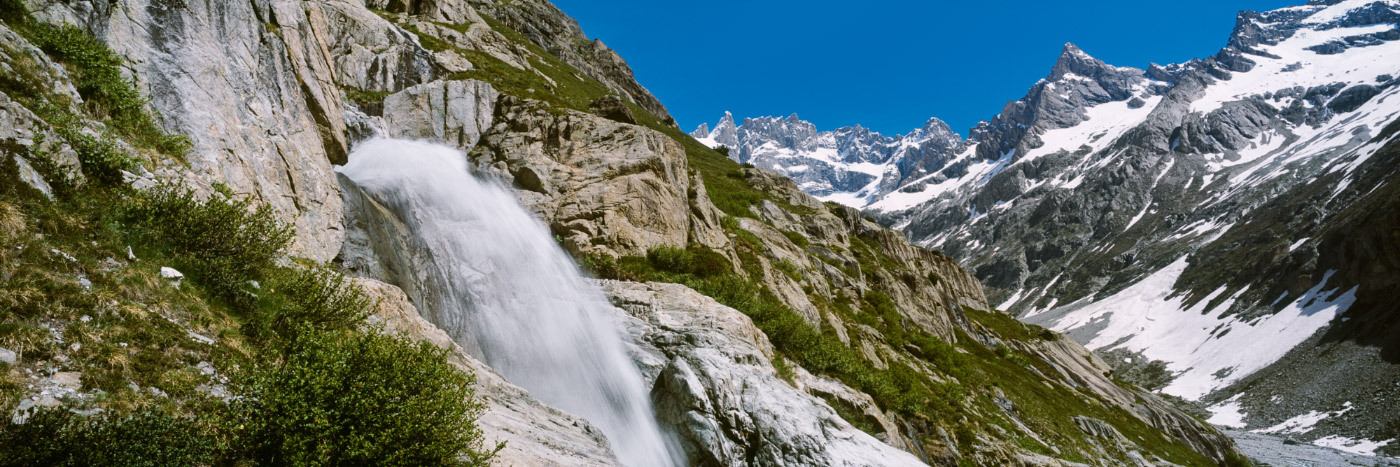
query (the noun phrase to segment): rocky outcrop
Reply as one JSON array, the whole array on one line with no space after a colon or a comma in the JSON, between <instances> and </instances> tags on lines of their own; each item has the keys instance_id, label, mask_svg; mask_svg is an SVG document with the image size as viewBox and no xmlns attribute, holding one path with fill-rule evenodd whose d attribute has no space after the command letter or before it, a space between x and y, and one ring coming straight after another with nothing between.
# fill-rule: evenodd
<instances>
[{"instance_id":1,"label":"rocky outcrop","mask_svg":"<svg viewBox=\"0 0 1400 467\"><path fill-rule=\"evenodd\" d=\"M331 170L332 162L343 162L347 151L346 128L337 68L345 69L352 57L331 55L337 37L350 36L345 29L359 29L355 36L388 38L399 35L390 24L374 16L348 15L350 2L258 2L191 1L177 6L161 0L136 0L119 2L54 2L35 0L29 5L42 20L77 24L105 41L127 59L134 78L149 94L167 129L189 136L194 144L184 167L158 173L183 179L206 192L215 181L272 206L279 215L297 228L293 254L323 261L333 257L341 241L340 197Z\"/></svg>"},{"instance_id":2,"label":"rocky outcrop","mask_svg":"<svg viewBox=\"0 0 1400 467\"><path fill-rule=\"evenodd\" d=\"M1123 387L1111 379L1110 365L1077 342L1067 338L1029 342L1010 342L1011 346L1050 363L1056 372L1048 377L1071 388L1084 388L1176 439L1196 451L1221 460L1236 449L1235 444L1228 436L1203 423L1158 397L1139 389ZM1073 420L1087 434L1118 443L1133 443L1106 422L1077 415Z\"/></svg>"},{"instance_id":3,"label":"rocky outcrop","mask_svg":"<svg viewBox=\"0 0 1400 467\"><path fill-rule=\"evenodd\" d=\"M464 0L469 4L523 35L535 44L558 57L566 63L656 116L675 125L665 106L644 87L636 81L630 68L622 57L598 39L588 39L578 24L547 0L521 0L506 2L487 0Z\"/></svg>"},{"instance_id":4,"label":"rocky outcrop","mask_svg":"<svg viewBox=\"0 0 1400 467\"><path fill-rule=\"evenodd\" d=\"M21 180L49 196L53 196L53 190L48 180L35 169L35 165L41 164L46 161L30 160L34 154L43 153L68 175L81 182L83 178L77 153L41 118L26 107L7 94L0 92L0 142L12 143L29 148L23 153L5 154L13 158L20 171ZM65 69L52 61L43 53L6 26L0 24L0 67L11 79L45 84L50 92L76 103L81 101Z\"/></svg>"},{"instance_id":5,"label":"rocky outcrop","mask_svg":"<svg viewBox=\"0 0 1400 467\"><path fill-rule=\"evenodd\" d=\"M693 463L700 465L733 466L754 465L805 465L868 466L923 465L919 460L851 426L823 401L798 389L779 378L772 365L773 351L764 334L744 315L680 285L607 282L600 285L619 309L619 317L637 344L636 357L652 387L652 396L660 418L676 428Z\"/></svg>"},{"instance_id":6,"label":"rocky outcrop","mask_svg":"<svg viewBox=\"0 0 1400 467\"><path fill-rule=\"evenodd\" d=\"M690 188L684 149L670 137L649 129L581 113L552 111L542 104L511 97L503 98L496 109L496 124L483 136L481 144L472 150L471 157L478 165L491 168L516 184L523 203L543 217L568 249L579 254L639 255L656 246L685 247L692 224L688 192Z\"/></svg>"},{"instance_id":7,"label":"rocky outcrop","mask_svg":"<svg viewBox=\"0 0 1400 467\"><path fill-rule=\"evenodd\" d=\"M603 435L586 421L543 404L467 353L443 331L424 319L402 290L392 285L366 278L355 278L351 282L376 303L376 313L369 318L369 326L378 326L385 332L429 343L447 351L448 360L462 370L474 375L477 401L483 403L486 408L478 420L487 448L504 441L505 447L494 460L501 465L600 466L619 465Z\"/></svg>"},{"instance_id":8,"label":"rocky outcrop","mask_svg":"<svg viewBox=\"0 0 1400 467\"><path fill-rule=\"evenodd\" d=\"M909 245L903 235L864 218L854 209L838 206L828 207L800 190L793 180L759 169L745 169L746 180L754 186L794 206L810 209L810 213L799 216L768 201L754 210L760 222L742 221L739 226L760 238L769 257L794 265L806 283L794 282L782 273L765 274L764 280L788 305L801 312L816 326L825 320L803 291L804 284L825 300L834 301L840 296L863 297L874 290L887 295L906 318L917 328L950 342L957 342L955 330L965 327L966 320L961 311L963 306L979 309L989 309L977 280L960 268L954 260L940 253ZM807 246L799 247L782 232L794 232L806 240Z\"/></svg>"},{"instance_id":9,"label":"rocky outcrop","mask_svg":"<svg viewBox=\"0 0 1400 467\"><path fill-rule=\"evenodd\" d=\"M438 81L412 87L386 97L383 102L383 123L388 135L397 138L429 140L460 148L474 148L484 132L491 127L495 106L499 93L488 84L477 81Z\"/></svg>"}]
</instances>

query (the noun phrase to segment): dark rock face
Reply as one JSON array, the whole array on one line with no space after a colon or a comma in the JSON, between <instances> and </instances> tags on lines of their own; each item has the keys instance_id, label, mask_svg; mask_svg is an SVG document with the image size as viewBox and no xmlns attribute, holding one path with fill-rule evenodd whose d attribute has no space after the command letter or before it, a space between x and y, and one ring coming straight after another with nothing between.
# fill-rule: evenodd
<instances>
[{"instance_id":1,"label":"dark rock face","mask_svg":"<svg viewBox=\"0 0 1400 467\"><path fill-rule=\"evenodd\" d=\"M619 97L614 95L610 95L598 99L590 104L589 109L594 114L620 123L635 124L637 123L636 119L624 101Z\"/></svg>"}]
</instances>

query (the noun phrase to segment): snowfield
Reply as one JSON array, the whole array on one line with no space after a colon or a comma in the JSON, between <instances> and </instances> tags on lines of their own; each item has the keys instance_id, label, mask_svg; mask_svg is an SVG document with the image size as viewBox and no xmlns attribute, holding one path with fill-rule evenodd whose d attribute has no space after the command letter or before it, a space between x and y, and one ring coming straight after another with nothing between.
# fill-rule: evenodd
<instances>
[{"instance_id":1,"label":"snowfield","mask_svg":"<svg viewBox=\"0 0 1400 467\"><path fill-rule=\"evenodd\" d=\"M1187 266L1186 258L1182 258L1124 290L1068 313L1050 324L1051 329L1063 332L1089 327L1101 327L1085 345L1094 350L1124 349L1141 353L1146 358L1165 361L1176 377L1162 392L1191 400L1196 400L1271 364L1343 313L1355 301L1355 288L1341 292L1327 286L1330 273L1318 284L1274 315L1248 320L1223 314L1246 289L1236 290L1216 307L1207 309L1207 304L1227 292L1222 287L1190 307L1185 304L1185 297L1175 292L1173 286Z\"/></svg>"}]
</instances>

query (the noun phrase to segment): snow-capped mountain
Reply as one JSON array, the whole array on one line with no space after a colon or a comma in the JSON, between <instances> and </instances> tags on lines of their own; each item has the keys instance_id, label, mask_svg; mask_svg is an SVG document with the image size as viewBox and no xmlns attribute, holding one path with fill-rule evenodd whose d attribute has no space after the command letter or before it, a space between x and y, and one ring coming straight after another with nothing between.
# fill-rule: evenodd
<instances>
[{"instance_id":1,"label":"snow-capped mountain","mask_svg":"<svg viewBox=\"0 0 1400 467\"><path fill-rule=\"evenodd\" d=\"M995 303L1026 320L1069 333L1092 348L1125 353L1124 375L1158 365L1162 392L1211 406L1215 423L1251 430L1270 431L1359 452L1400 453L1400 307L1394 299L1400 275L1400 61L1400 0L1315 0L1303 5L1265 12L1242 12L1226 47L1212 57L1142 70L1111 66L1068 44L1047 77L960 140L943 131L933 136L860 139L860 127L821 133L797 119L748 119L732 133L738 159L790 175L811 193L859 207L886 223L903 229L912 240L956 257L983 281ZM913 142L921 151L901 150Z\"/></svg>"},{"instance_id":2,"label":"snow-capped mountain","mask_svg":"<svg viewBox=\"0 0 1400 467\"><path fill-rule=\"evenodd\" d=\"M907 177L924 175L925 164L934 163L952 153L964 140L939 119L930 119L924 126L905 135L887 137L860 126L846 127L820 133L814 125L794 115L784 118L766 117L745 119L742 125L736 126L732 115L727 112L713 130L703 123L691 136L712 147L727 147L735 160L778 172L793 178L803 190L826 201L835 201L850 205L862 206L872 199L897 188Z\"/></svg>"}]
</instances>

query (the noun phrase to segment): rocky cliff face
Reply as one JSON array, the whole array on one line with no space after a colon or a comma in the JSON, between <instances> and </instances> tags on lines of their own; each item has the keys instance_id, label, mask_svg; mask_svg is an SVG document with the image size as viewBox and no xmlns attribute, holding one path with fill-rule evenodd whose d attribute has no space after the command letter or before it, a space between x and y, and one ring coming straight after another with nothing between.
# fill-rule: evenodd
<instances>
[{"instance_id":1,"label":"rocky cliff face","mask_svg":"<svg viewBox=\"0 0 1400 467\"><path fill-rule=\"evenodd\" d=\"M1371 401L1317 425L1293 429L1290 434L1331 445L1364 446L1396 438L1391 407L1400 395L1393 386L1397 316L1387 294L1376 289L1394 282L1389 205L1378 201L1396 175L1390 160L1400 108L1396 103L1399 4L1393 1L1318 1L1273 11L1241 13L1227 46L1212 57L1142 70L1109 65L1068 44L1048 75L994 118L971 129L967 139L916 164L929 170L870 196L837 197L902 230L916 243L944 251L975 272L995 304L1032 322L1067 332L1096 350L1123 349L1163 365L1162 391L1215 406L1214 422L1277 433L1279 424L1307 412L1337 413L1360 399ZM821 184L843 180L825 173L801 188L817 195L832 196ZM895 165L871 167L870 173L895 173Z\"/></svg>"},{"instance_id":2,"label":"rocky cliff face","mask_svg":"<svg viewBox=\"0 0 1400 467\"><path fill-rule=\"evenodd\" d=\"M108 42L130 61L129 76L148 93L165 126L191 138L188 160L154 160L128 179L139 185L162 179L180 180L206 193L224 188L254 198L297 227L295 256L334 263L360 277L359 286L380 298L380 320L390 332L406 333L452 351L454 362L477 373L490 409L482 423L491 440L507 440L506 460L529 465L610 465L616 462L602 436L582 421L541 404L463 353L432 322L435 310L415 309L431 291L413 279L414 258L394 215L331 171L357 142L377 134L429 140L464 150L479 174L502 179L554 231L562 246L584 259L635 265L663 248L715 255L728 270L707 271L759 292L740 299L710 289L731 308L675 283L602 282L634 342L633 358L646 375L659 416L680 438L694 462L702 464L837 464L841 465L956 464L960 458L987 465L1044 465L1084 459L1103 464L1168 462L1205 465L1234 452L1230 440L1148 395L1110 383L1107 366L1073 344L990 311L980 283L948 256L918 247L848 207L821 203L775 172L733 164L673 128L660 105L632 80L623 62L597 42L586 43L576 24L546 2L380 1L338 1L168 2L164 1L68 2L33 0L28 5L44 21L71 23ZM893 160L892 142L860 128L824 136L855 165ZM0 122L0 132L36 146L42 139L60 163L74 163L57 139L36 138L50 129L12 105ZM0 28L7 67L39 52ZM917 139L941 148L958 138L933 121ZM52 65L41 68L61 93L70 80ZM730 122L714 137L726 140L739 129Z\"/></svg>"}]
</instances>

